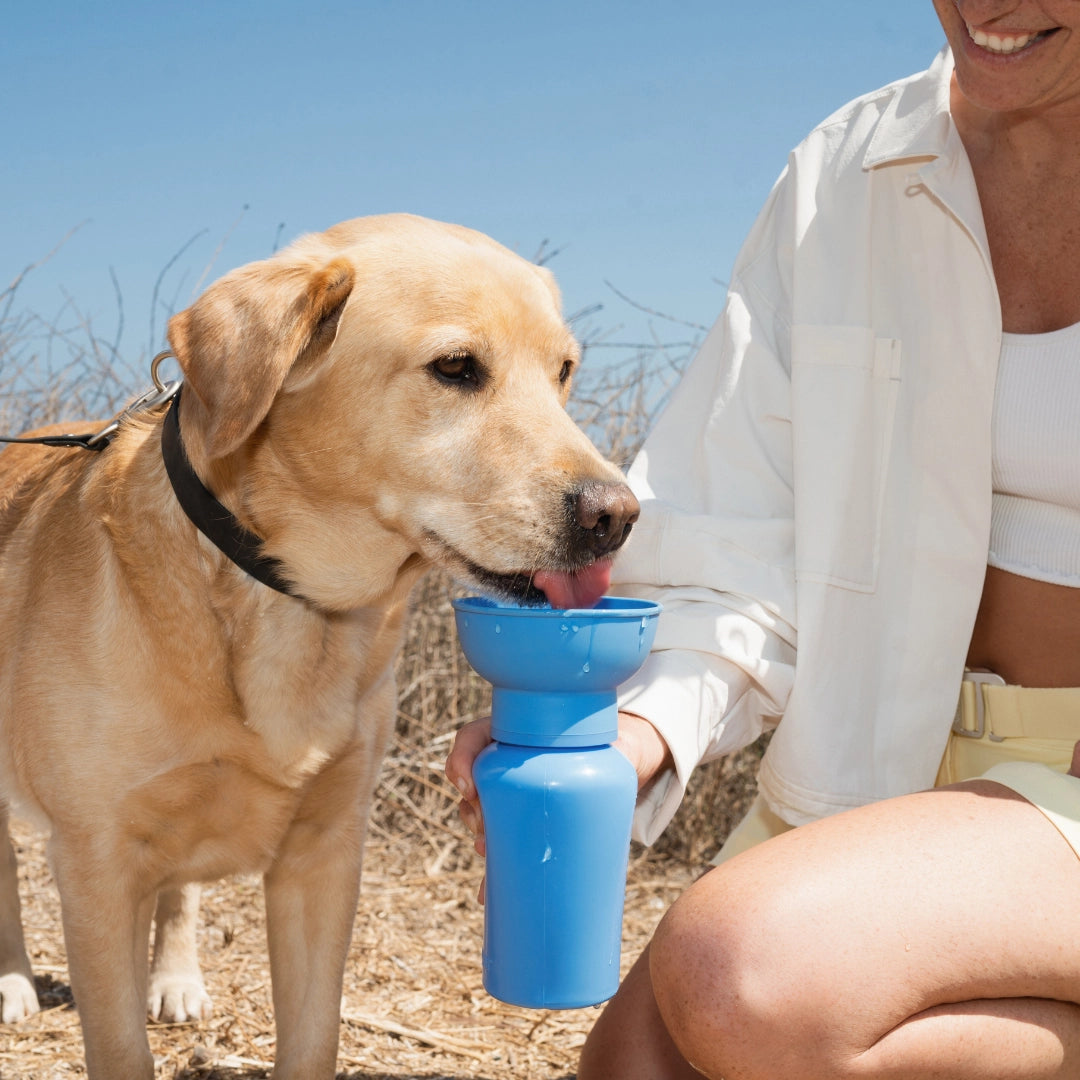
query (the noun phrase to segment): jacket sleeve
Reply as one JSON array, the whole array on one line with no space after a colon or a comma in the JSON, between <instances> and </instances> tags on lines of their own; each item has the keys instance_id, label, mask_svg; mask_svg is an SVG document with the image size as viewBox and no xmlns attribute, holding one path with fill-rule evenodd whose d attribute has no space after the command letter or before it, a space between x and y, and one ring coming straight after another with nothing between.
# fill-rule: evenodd
<instances>
[{"instance_id":1,"label":"jacket sleeve","mask_svg":"<svg viewBox=\"0 0 1080 1080\"><path fill-rule=\"evenodd\" d=\"M642 507L641 517L613 571L613 592L657 600L664 605L652 653L637 676L620 690L619 708L644 717L658 729L671 749L675 768L658 777L640 799L634 826L634 838L652 844L674 815L697 763L742 748L779 720L793 681L796 643L790 382L788 252L783 236L787 172L780 179L739 256L723 313L684 375L628 474Z\"/></svg>"}]
</instances>

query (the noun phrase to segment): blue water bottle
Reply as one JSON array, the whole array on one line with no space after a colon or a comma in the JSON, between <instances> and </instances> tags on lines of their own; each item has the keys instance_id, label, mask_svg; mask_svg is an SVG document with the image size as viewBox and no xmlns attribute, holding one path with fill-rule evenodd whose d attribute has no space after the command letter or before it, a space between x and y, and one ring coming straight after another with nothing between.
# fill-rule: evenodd
<instances>
[{"instance_id":1,"label":"blue water bottle","mask_svg":"<svg viewBox=\"0 0 1080 1080\"><path fill-rule=\"evenodd\" d=\"M608 596L593 609L565 610L500 606L478 597L454 601L459 640L470 665L493 685L492 742L477 758L473 773L485 822L487 857L482 981L489 994L509 1004L548 1009L579 1008L608 1000L618 987L624 898L631 825L637 790L636 770L611 744L617 736L616 688L642 665L654 640L659 604Z\"/></svg>"}]
</instances>

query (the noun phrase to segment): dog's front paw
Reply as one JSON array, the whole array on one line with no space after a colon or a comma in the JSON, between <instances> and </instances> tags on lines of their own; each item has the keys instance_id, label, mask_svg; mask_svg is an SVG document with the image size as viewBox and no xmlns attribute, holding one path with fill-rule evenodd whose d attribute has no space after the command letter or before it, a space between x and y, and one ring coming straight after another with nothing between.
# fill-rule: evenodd
<instances>
[{"instance_id":1,"label":"dog's front paw","mask_svg":"<svg viewBox=\"0 0 1080 1080\"><path fill-rule=\"evenodd\" d=\"M14 1023L39 1012L39 1004L32 980L19 973L11 973L0 976L0 1023Z\"/></svg>"},{"instance_id":2,"label":"dog's front paw","mask_svg":"<svg viewBox=\"0 0 1080 1080\"><path fill-rule=\"evenodd\" d=\"M147 1005L149 1014L154 1020L166 1023L180 1023L188 1021L209 1019L212 1014L212 1003L200 976L159 973L151 976Z\"/></svg>"}]
</instances>

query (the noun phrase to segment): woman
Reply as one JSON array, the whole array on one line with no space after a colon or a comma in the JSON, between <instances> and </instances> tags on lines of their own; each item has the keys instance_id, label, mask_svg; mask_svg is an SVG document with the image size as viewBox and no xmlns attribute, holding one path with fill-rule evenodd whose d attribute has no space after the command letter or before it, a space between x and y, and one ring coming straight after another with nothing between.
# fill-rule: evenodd
<instances>
[{"instance_id":1,"label":"woman","mask_svg":"<svg viewBox=\"0 0 1080 1080\"><path fill-rule=\"evenodd\" d=\"M644 509L614 588L661 599L666 607L653 656L622 700L621 742L642 778L636 835L648 842L668 822L696 762L734 749L776 724L759 779L760 803L721 851L722 863L679 898L588 1038L578 1080L650 1078L1080 1077L1080 759L1069 763L1080 728L1080 629L1080 347L1080 0L934 0L950 47L928 71L852 103L818 127L793 154L737 262L726 309L630 473ZM465 794L465 820L480 828L469 769L486 730L480 725L461 731L447 768Z\"/></svg>"}]
</instances>

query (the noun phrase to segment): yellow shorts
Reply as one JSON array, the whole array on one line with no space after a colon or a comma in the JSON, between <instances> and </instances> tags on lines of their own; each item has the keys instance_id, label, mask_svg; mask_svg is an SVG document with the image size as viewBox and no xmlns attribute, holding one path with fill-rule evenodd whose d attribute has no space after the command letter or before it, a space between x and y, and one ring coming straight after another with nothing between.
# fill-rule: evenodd
<instances>
[{"instance_id":1,"label":"yellow shorts","mask_svg":"<svg viewBox=\"0 0 1080 1080\"><path fill-rule=\"evenodd\" d=\"M934 786L941 786L979 777L998 782L1015 791L1039 808L1080 856L1080 778L1066 775L1076 742L1080 739L1080 688L1042 689L1008 686L995 676L969 671L963 680L956 718ZM715 866L761 841L793 828L772 812L759 793L743 820L737 825L712 861Z\"/></svg>"}]
</instances>

